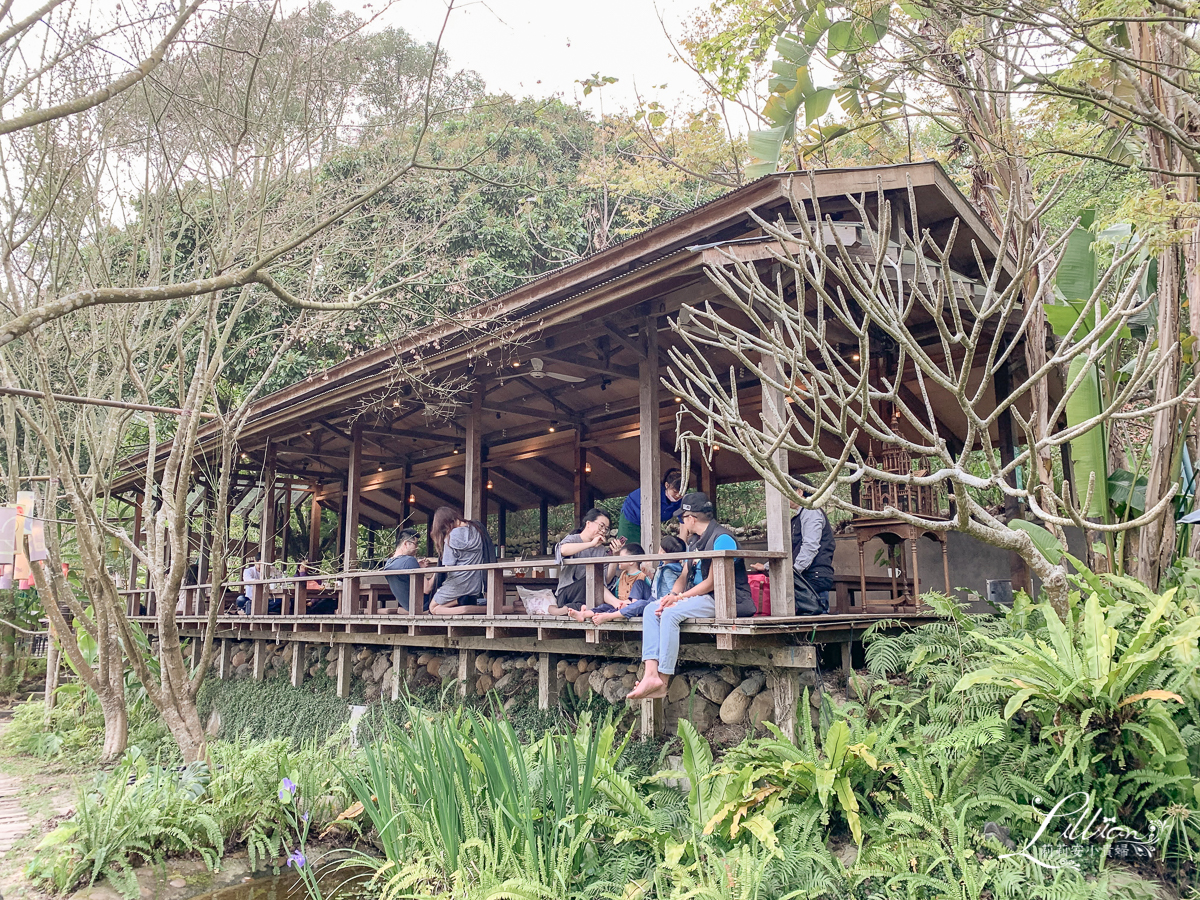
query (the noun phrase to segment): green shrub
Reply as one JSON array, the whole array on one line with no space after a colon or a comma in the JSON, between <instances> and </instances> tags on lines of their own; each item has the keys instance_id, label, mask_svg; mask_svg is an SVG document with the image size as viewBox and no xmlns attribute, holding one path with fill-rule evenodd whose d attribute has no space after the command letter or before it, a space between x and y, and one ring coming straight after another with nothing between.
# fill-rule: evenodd
<instances>
[{"instance_id":1,"label":"green shrub","mask_svg":"<svg viewBox=\"0 0 1200 900\"><path fill-rule=\"evenodd\" d=\"M205 763L195 763L178 772L150 764L136 749L128 754L110 775L100 777L92 789L81 792L73 817L50 832L40 843L25 873L33 880L50 882L58 891L68 891L81 884L89 886L106 875L125 897L137 897L138 887L133 871L136 865L186 853L198 853L210 868L215 865L223 850L224 841L218 821L202 801L207 792L209 773Z\"/></svg>"},{"instance_id":2,"label":"green shrub","mask_svg":"<svg viewBox=\"0 0 1200 900\"><path fill-rule=\"evenodd\" d=\"M284 739L295 748L313 741L323 742L343 727L349 720L351 701L337 697L328 678L314 677L307 680L303 687L295 688L286 680L267 681L206 679L199 692L197 703L202 720L206 722L214 708L218 712L221 722L221 737L227 740L246 738L253 741Z\"/></svg>"}]
</instances>

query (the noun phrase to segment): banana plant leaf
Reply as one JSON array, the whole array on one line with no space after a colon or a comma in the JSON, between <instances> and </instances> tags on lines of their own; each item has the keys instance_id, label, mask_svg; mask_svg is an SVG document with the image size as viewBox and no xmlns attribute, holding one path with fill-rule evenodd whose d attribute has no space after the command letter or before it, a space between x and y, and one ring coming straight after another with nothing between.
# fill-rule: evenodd
<instances>
[{"instance_id":1,"label":"banana plant leaf","mask_svg":"<svg viewBox=\"0 0 1200 900\"><path fill-rule=\"evenodd\" d=\"M1109 494L1113 508L1117 516L1128 519L1135 518L1144 512L1147 482L1146 476L1142 476L1135 479L1133 473L1124 469L1118 469L1110 474L1108 481Z\"/></svg>"}]
</instances>

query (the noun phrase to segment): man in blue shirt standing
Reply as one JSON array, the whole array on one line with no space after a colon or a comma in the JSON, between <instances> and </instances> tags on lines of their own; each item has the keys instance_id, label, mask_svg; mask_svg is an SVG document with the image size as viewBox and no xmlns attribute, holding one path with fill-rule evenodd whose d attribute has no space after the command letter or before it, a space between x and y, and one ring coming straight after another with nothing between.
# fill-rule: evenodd
<instances>
[{"instance_id":1,"label":"man in blue shirt standing","mask_svg":"<svg viewBox=\"0 0 1200 900\"><path fill-rule=\"evenodd\" d=\"M618 524L618 536L623 537L629 542L648 544L643 538L641 527L641 492L639 487L628 495L621 508ZM675 516L680 508L681 500L681 471L675 467L664 473L660 501L661 521L666 522Z\"/></svg>"},{"instance_id":2,"label":"man in blue shirt standing","mask_svg":"<svg viewBox=\"0 0 1200 900\"><path fill-rule=\"evenodd\" d=\"M666 697L670 677L675 671L679 650L680 625L687 619L715 617L716 609L711 558L690 560L676 581L672 592L656 603L646 607L643 616L643 645L644 677L629 695L630 699ZM729 530L714 520L714 508L704 492L692 492L680 499L680 537L686 539L688 552L701 552L738 549L737 540ZM755 611L744 561L740 558L734 558L734 586L736 602L736 614L740 617L753 615Z\"/></svg>"}]
</instances>

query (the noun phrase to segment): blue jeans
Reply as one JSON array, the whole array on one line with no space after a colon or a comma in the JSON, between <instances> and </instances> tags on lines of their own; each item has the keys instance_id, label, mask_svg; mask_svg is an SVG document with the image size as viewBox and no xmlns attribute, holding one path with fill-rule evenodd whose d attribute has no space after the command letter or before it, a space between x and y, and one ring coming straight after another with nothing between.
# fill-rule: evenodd
<instances>
[{"instance_id":1,"label":"blue jeans","mask_svg":"<svg viewBox=\"0 0 1200 900\"><path fill-rule=\"evenodd\" d=\"M646 607L643 616L643 661L657 660L660 673L664 675L674 674L679 651L680 636L680 626L687 618L706 618L715 616L715 600L711 593L682 600L664 611L661 616L657 615L659 606L657 602Z\"/></svg>"}]
</instances>

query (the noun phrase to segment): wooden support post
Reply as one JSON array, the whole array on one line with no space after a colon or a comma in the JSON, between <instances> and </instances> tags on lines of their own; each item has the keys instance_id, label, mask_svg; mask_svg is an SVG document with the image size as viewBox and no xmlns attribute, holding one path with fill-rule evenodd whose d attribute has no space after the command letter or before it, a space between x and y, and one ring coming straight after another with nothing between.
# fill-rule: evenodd
<instances>
[{"instance_id":1,"label":"wooden support post","mask_svg":"<svg viewBox=\"0 0 1200 900\"><path fill-rule=\"evenodd\" d=\"M413 573L409 575L409 615L416 616L422 613L424 606L424 575L415 569Z\"/></svg>"},{"instance_id":2,"label":"wooden support post","mask_svg":"<svg viewBox=\"0 0 1200 900\"><path fill-rule=\"evenodd\" d=\"M641 543L646 553L657 553L661 546L661 484L662 480L659 417L659 369L657 319L651 316L642 328L643 340L646 356L639 363L639 458L641 501Z\"/></svg>"},{"instance_id":3,"label":"wooden support post","mask_svg":"<svg viewBox=\"0 0 1200 900\"><path fill-rule=\"evenodd\" d=\"M342 643L337 646L336 669L336 692L338 697L344 699L349 698L353 666L353 646L347 643Z\"/></svg>"},{"instance_id":4,"label":"wooden support post","mask_svg":"<svg viewBox=\"0 0 1200 900\"><path fill-rule=\"evenodd\" d=\"M460 649L458 653L458 673L457 692L460 699L465 699L475 696L475 672L477 651L472 650Z\"/></svg>"},{"instance_id":5,"label":"wooden support post","mask_svg":"<svg viewBox=\"0 0 1200 900\"><path fill-rule=\"evenodd\" d=\"M299 641L293 641L291 645L290 675L291 685L297 688L301 687L306 673L305 661L306 662L304 650L306 645Z\"/></svg>"},{"instance_id":6,"label":"wooden support post","mask_svg":"<svg viewBox=\"0 0 1200 900\"><path fill-rule=\"evenodd\" d=\"M920 595L919 584L918 544L919 537L915 532L912 539L913 586L913 594L914 604L918 604Z\"/></svg>"},{"instance_id":7,"label":"wooden support post","mask_svg":"<svg viewBox=\"0 0 1200 900\"><path fill-rule=\"evenodd\" d=\"M252 661L252 676L254 681L260 681L264 679L267 656L267 642L264 640L255 640Z\"/></svg>"},{"instance_id":8,"label":"wooden support post","mask_svg":"<svg viewBox=\"0 0 1200 900\"><path fill-rule=\"evenodd\" d=\"M139 496L134 500L134 516L132 538L134 546L141 548L142 541L143 498ZM129 580L129 590L136 590L139 566L137 554L131 553L131 562ZM136 614L138 604L137 595L131 595L133 608Z\"/></svg>"},{"instance_id":9,"label":"wooden support post","mask_svg":"<svg viewBox=\"0 0 1200 900\"><path fill-rule=\"evenodd\" d=\"M539 554L544 557L548 551L547 540L548 542L548 498L543 494L540 498L539 517Z\"/></svg>"},{"instance_id":10,"label":"wooden support post","mask_svg":"<svg viewBox=\"0 0 1200 900\"><path fill-rule=\"evenodd\" d=\"M840 646L841 652L841 668L848 678L852 671L852 648L853 640L841 642Z\"/></svg>"},{"instance_id":11,"label":"wooden support post","mask_svg":"<svg viewBox=\"0 0 1200 900\"><path fill-rule=\"evenodd\" d=\"M507 538L507 506L503 503L498 503L498 546L503 556L506 552Z\"/></svg>"},{"instance_id":12,"label":"wooden support post","mask_svg":"<svg viewBox=\"0 0 1200 900\"><path fill-rule=\"evenodd\" d=\"M713 587L716 608L715 617L717 623L732 623L737 619L736 601L735 559L731 558L709 559L714 580Z\"/></svg>"},{"instance_id":13,"label":"wooden support post","mask_svg":"<svg viewBox=\"0 0 1200 900\"><path fill-rule=\"evenodd\" d=\"M941 549L945 587L945 592L948 597L951 593L951 589L949 568L948 561L948 546L947 536L943 535L941 541Z\"/></svg>"},{"instance_id":14,"label":"wooden support post","mask_svg":"<svg viewBox=\"0 0 1200 900\"><path fill-rule=\"evenodd\" d=\"M767 550L787 552L787 558L770 560L768 566L771 594L771 616L795 616L795 591L791 558L791 513L788 498L776 487L767 482L765 489L767 537ZM768 434L787 427L788 417L784 392L768 383L768 378L781 384L783 377L777 358L770 354L762 354L761 363L765 378L761 381L763 422ZM789 472L788 450L780 448L773 456L773 460L782 472Z\"/></svg>"},{"instance_id":15,"label":"wooden support post","mask_svg":"<svg viewBox=\"0 0 1200 900\"><path fill-rule=\"evenodd\" d=\"M663 698L650 698L640 701L640 707L641 725L640 738L643 742L652 740L664 731L664 703Z\"/></svg>"},{"instance_id":16,"label":"wooden support post","mask_svg":"<svg viewBox=\"0 0 1200 900\"><path fill-rule=\"evenodd\" d=\"M231 657L231 641L228 639L220 639L219 644L217 663L217 672L219 680L227 680L232 676Z\"/></svg>"},{"instance_id":17,"label":"wooden support post","mask_svg":"<svg viewBox=\"0 0 1200 900\"><path fill-rule=\"evenodd\" d=\"M276 452L273 444L268 444L265 455L265 466L263 480L263 493L260 517L260 542L259 559L265 564L271 564L275 561L276 469Z\"/></svg>"},{"instance_id":18,"label":"wooden support post","mask_svg":"<svg viewBox=\"0 0 1200 900\"><path fill-rule=\"evenodd\" d=\"M768 682L773 693L775 722L785 736L794 743L797 742L799 720L796 716L809 714L807 709L798 711L798 705L802 697L799 670L791 668L780 668L772 667L767 670Z\"/></svg>"},{"instance_id":19,"label":"wooden support post","mask_svg":"<svg viewBox=\"0 0 1200 900\"><path fill-rule=\"evenodd\" d=\"M350 572L358 568L358 539L360 508L360 492L362 473L362 439L363 423L360 418L353 426L345 495L346 500L343 527L344 552L343 557L343 571ZM348 577L343 580L343 589L339 611L343 616L355 613L359 600L359 578Z\"/></svg>"},{"instance_id":20,"label":"wooden support post","mask_svg":"<svg viewBox=\"0 0 1200 900\"><path fill-rule=\"evenodd\" d=\"M481 498L481 512L479 520L490 533L489 521L491 496L490 479L490 475L488 469L484 468L482 471L483 488Z\"/></svg>"},{"instance_id":21,"label":"wooden support post","mask_svg":"<svg viewBox=\"0 0 1200 900\"><path fill-rule=\"evenodd\" d=\"M321 541L321 529L322 507L314 485L310 514L309 535L308 560L314 563L318 563L321 557L320 545Z\"/></svg>"},{"instance_id":22,"label":"wooden support post","mask_svg":"<svg viewBox=\"0 0 1200 900\"><path fill-rule=\"evenodd\" d=\"M487 615L492 616L502 615L505 596L505 585L503 569L498 568L487 571L485 581Z\"/></svg>"},{"instance_id":23,"label":"wooden support post","mask_svg":"<svg viewBox=\"0 0 1200 900\"><path fill-rule=\"evenodd\" d=\"M189 661L192 672L198 667L201 659L203 646L203 637L197 636L192 639L190 645Z\"/></svg>"},{"instance_id":24,"label":"wooden support post","mask_svg":"<svg viewBox=\"0 0 1200 900\"><path fill-rule=\"evenodd\" d=\"M472 385L472 395L470 412L463 424L466 430L465 438L464 497L464 517L468 520L481 520L483 515L484 491L482 434L482 406L484 391L484 382L478 381Z\"/></svg>"},{"instance_id":25,"label":"wooden support post","mask_svg":"<svg viewBox=\"0 0 1200 900\"><path fill-rule=\"evenodd\" d=\"M860 567L860 588L859 601L860 611L865 611L867 606L866 591L865 558L865 541L858 540L858 548Z\"/></svg>"},{"instance_id":26,"label":"wooden support post","mask_svg":"<svg viewBox=\"0 0 1200 900\"><path fill-rule=\"evenodd\" d=\"M700 477L699 490L705 493L716 508L717 480L715 470L711 465L710 467L708 460L702 457L700 461Z\"/></svg>"},{"instance_id":27,"label":"wooden support post","mask_svg":"<svg viewBox=\"0 0 1200 900\"><path fill-rule=\"evenodd\" d=\"M559 655L550 653L539 653L537 664L538 692L538 709L545 711L557 707L561 691L562 677L558 669Z\"/></svg>"},{"instance_id":28,"label":"wooden support post","mask_svg":"<svg viewBox=\"0 0 1200 900\"><path fill-rule=\"evenodd\" d=\"M404 478L400 485L401 507L401 528L411 527L410 519L413 511L409 502L410 490L409 485L410 467L407 461L404 466Z\"/></svg>"},{"instance_id":29,"label":"wooden support post","mask_svg":"<svg viewBox=\"0 0 1200 900\"><path fill-rule=\"evenodd\" d=\"M298 581L294 582L292 607L291 614L296 615L303 615L307 613L307 581ZM284 614L287 614L286 605L286 600Z\"/></svg>"},{"instance_id":30,"label":"wooden support post","mask_svg":"<svg viewBox=\"0 0 1200 900\"><path fill-rule=\"evenodd\" d=\"M284 485L282 511L283 519L279 559L285 564L288 560L288 547L290 539L290 530L292 514L292 484L290 480Z\"/></svg>"},{"instance_id":31,"label":"wooden support post","mask_svg":"<svg viewBox=\"0 0 1200 900\"><path fill-rule=\"evenodd\" d=\"M588 608L594 608L603 602L605 586L604 582L605 564L584 564L585 592L585 601Z\"/></svg>"},{"instance_id":32,"label":"wooden support post","mask_svg":"<svg viewBox=\"0 0 1200 900\"><path fill-rule=\"evenodd\" d=\"M213 499L211 488L207 484L202 487L204 498L201 506L202 514L202 521L197 571L197 584L204 584L208 582L211 568Z\"/></svg>"},{"instance_id":33,"label":"wooden support post","mask_svg":"<svg viewBox=\"0 0 1200 900\"><path fill-rule=\"evenodd\" d=\"M577 427L575 431L574 456L574 476L573 493L575 522L580 522L589 508L588 483L586 472L587 460L587 450L582 444L583 436L581 427Z\"/></svg>"},{"instance_id":34,"label":"wooden support post","mask_svg":"<svg viewBox=\"0 0 1200 900\"><path fill-rule=\"evenodd\" d=\"M392 664L393 678L391 686L391 700L397 702L400 698L402 685L406 684L409 659L409 653L406 648L397 646L392 651Z\"/></svg>"}]
</instances>

